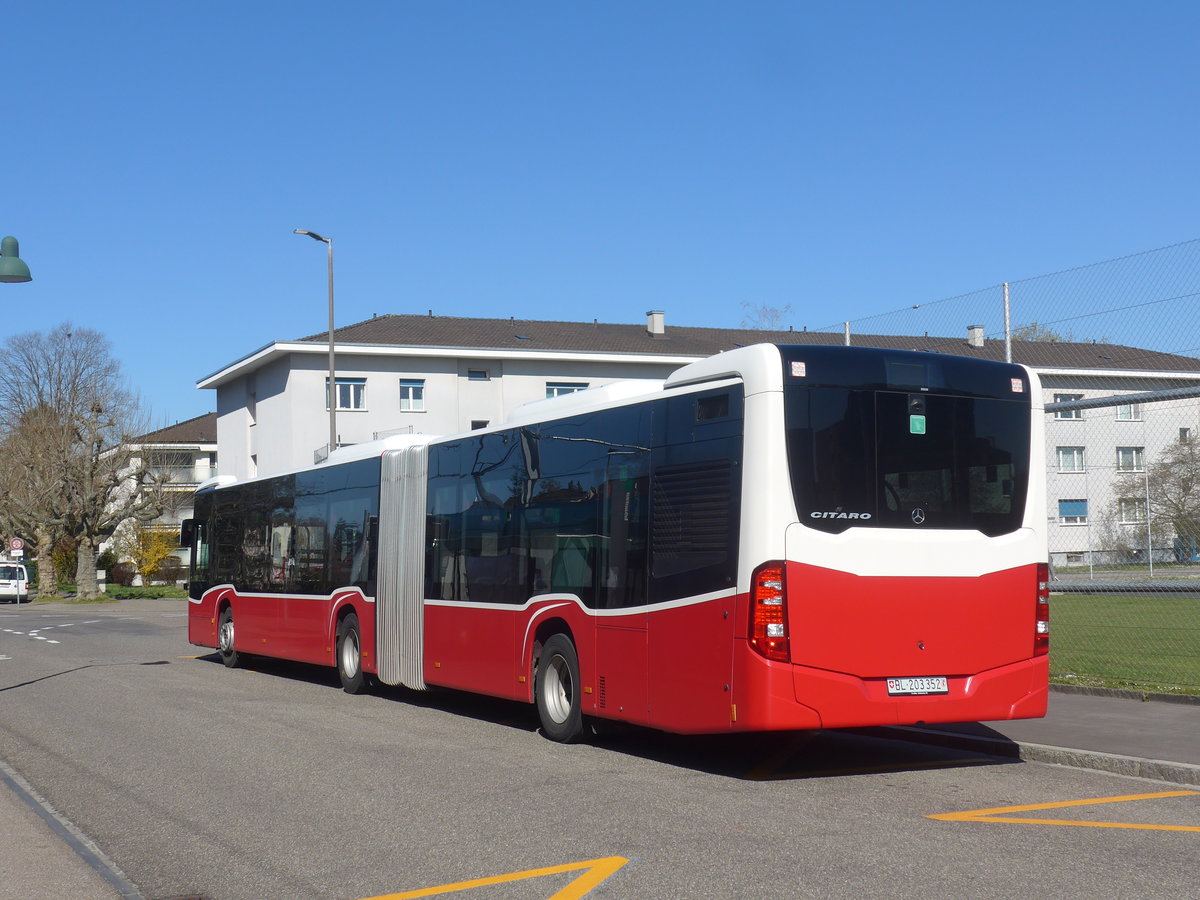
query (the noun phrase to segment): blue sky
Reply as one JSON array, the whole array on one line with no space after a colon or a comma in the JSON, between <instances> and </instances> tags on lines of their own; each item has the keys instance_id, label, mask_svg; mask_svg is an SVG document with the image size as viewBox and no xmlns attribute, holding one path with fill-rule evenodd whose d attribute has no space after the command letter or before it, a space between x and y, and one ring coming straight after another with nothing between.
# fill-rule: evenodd
<instances>
[{"instance_id":1,"label":"blue sky","mask_svg":"<svg viewBox=\"0 0 1200 900\"><path fill-rule=\"evenodd\" d=\"M373 2L37 2L5 10L2 234L16 235L35 281L0 287L4 337L69 321L102 331L160 424L214 409L215 392L195 390L195 381L269 342L320 332L326 327L325 248L291 231L310 228L335 240L338 325L388 312L638 322L650 308L665 310L670 324L738 327L750 306L791 307L786 323L813 328L1195 238L1200 182L1196 176L1199 7L1189 3L1047 3Z\"/></svg>"}]
</instances>

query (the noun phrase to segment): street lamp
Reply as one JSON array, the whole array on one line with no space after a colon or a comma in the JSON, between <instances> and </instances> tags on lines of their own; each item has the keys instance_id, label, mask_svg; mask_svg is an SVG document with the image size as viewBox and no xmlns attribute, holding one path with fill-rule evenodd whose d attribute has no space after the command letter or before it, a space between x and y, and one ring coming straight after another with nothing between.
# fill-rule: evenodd
<instances>
[{"instance_id":1,"label":"street lamp","mask_svg":"<svg viewBox=\"0 0 1200 900\"><path fill-rule=\"evenodd\" d=\"M28 267L19 257L19 247L17 239L11 236L5 236L0 243L0 283L23 283L31 281L32 277Z\"/></svg>"},{"instance_id":2,"label":"street lamp","mask_svg":"<svg viewBox=\"0 0 1200 900\"><path fill-rule=\"evenodd\" d=\"M329 410L329 450L331 454L337 446L336 415L336 399L334 332L334 279L332 239L308 230L294 229L294 233L308 236L327 245L328 251L328 348L329 368L327 398Z\"/></svg>"}]
</instances>

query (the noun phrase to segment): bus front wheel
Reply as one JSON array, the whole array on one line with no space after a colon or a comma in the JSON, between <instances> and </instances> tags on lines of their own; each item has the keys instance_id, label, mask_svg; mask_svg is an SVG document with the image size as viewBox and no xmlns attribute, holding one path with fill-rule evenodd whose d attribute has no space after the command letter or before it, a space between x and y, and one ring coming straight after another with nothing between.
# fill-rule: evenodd
<instances>
[{"instance_id":1,"label":"bus front wheel","mask_svg":"<svg viewBox=\"0 0 1200 900\"><path fill-rule=\"evenodd\" d=\"M237 667L242 659L235 647L235 633L234 618L231 606L226 608L220 613L218 629L218 650L222 661L226 667Z\"/></svg>"},{"instance_id":2,"label":"bus front wheel","mask_svg":"<svg viewBox=\"0 0 1200 900\"><path fill-rule=\"evenodd\" d=\"M556 742L569 743L579 740L583 731L578 656L571 640L563 634L555 634L545 642L537 664L535 698L543 734Z\"/></svg>"},{"instance_id":3,"label":"bus front wheel","mask_svg":"<svg viewBox=\"0 0 1200 900\"><path fill-rule=\"evenodd\" d=\"M366 681L361 662L361 633L358 619L356 613L349 613L339 622L336 642L338 674L344 691L350 694L358 694L364 690Z\"/></svg>"}]
</instances>

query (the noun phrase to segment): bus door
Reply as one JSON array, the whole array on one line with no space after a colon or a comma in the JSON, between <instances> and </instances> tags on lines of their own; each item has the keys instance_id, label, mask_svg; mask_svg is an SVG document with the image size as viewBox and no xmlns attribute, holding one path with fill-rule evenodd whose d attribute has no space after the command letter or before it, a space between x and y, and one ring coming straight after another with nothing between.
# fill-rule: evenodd
<instances>
[{"instance_id":1,"label":"bus door","mask_svg":"<svg viewBox=\"0 0 1200 900\"><path fill-rule=\"evenodd\" d=\"M743 412L743 400L740 384L667 400L664 429L657 422L650 502L649 599L651 606L648 649L649 707L654 726L684 732L728 728L732 719L732 682L740 507Z\"/></svg>"},{"instance_id":2,"label":"bus door","mask_svg":"<svg viewBox=\"0 0 1200 900\"><path fill-rule=\"evenodd\" d=\"M595 707L598 714L633 722L648 722L647 661L646 568L649 471L649 450L631 445L612 445L609 449L604 482L601 489L600 528L595 544L596 650L597 676Z\"/></svg>"}]
</instances>

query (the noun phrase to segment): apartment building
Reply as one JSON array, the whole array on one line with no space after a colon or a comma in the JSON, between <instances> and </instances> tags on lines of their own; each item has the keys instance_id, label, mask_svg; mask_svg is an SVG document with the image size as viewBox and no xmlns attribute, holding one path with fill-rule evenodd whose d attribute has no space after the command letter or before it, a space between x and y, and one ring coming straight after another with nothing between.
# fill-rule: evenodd
<instances>
[{"instance_id":1,"label":"apartment building","mask_svg":"<svg viewBox=\"0 0 1200 900\"><path fill-rule=\"evenodd\" d=\"M336 424L338 445L358 443L401 432L447 434L498 424L520 404L625 379L657 380L689 362L752 343L841 344L844 334L670 326L663 311L653 310L638 324L446 317L429 315L384 315L337 329L334 334ZM1042 379L1045 403L1100 400L1113 405L1048 413L1045 457L1048 485L1051 559L1062 566L1133 554L1143 545L1148 556L1171 557L1172 541L1149 533L1155 510L1129 493L1130 477L1145 472L1171 442L1200 434L1200 400L1187 393L1200 388L1200 359L1105 343L1017 341L1011 345L1012 360L1032 367ZM202 457L210 463L219 459L220 474L244 479L310 465L328 453L328 333L268 344L199 380L197 387L216 391L216 454ZM1004 360L1005 342L984 340L983 329L973 325L962 338L894 335L854 335L853 344ZM1120 402L1102 398L1133 396L1174 391L1172 399Z\"/></svg>"}]
</instances>

